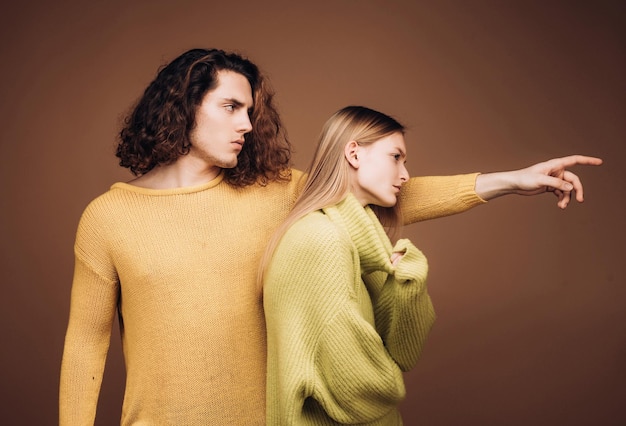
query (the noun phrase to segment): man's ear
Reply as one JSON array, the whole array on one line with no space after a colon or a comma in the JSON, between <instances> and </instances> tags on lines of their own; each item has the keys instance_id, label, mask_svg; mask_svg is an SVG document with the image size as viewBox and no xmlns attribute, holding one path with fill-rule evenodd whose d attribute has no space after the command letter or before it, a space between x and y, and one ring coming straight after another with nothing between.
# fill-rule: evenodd
<instances>
[{"instance_id":1,"label":"man's ear","mask_svg":"<svg viewBox=\"0 0 626 426\"><path fill-rule=\"evenodd\" d=\"M347 160L352 167L356 169L359 167L358 154L359 145L356 141L352 140L347 143L344 149L344 154Z\"/></svg>"}]
</instances>

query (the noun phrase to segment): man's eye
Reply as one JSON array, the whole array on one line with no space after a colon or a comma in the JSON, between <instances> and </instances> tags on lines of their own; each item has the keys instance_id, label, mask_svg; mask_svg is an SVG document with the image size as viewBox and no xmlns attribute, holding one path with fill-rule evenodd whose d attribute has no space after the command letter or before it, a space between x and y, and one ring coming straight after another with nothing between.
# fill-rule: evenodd
<instances>
[{"instance_id":1,"label":"man's eye","mask_svg":"<svg viewBox=\"0 0 626 426\"><path fill-rule=\"evenodd\" d=\"M225 108L227 111L232 112L236 109L235 108L234 105L226 105Z\"/></svg>"}]
</instances>

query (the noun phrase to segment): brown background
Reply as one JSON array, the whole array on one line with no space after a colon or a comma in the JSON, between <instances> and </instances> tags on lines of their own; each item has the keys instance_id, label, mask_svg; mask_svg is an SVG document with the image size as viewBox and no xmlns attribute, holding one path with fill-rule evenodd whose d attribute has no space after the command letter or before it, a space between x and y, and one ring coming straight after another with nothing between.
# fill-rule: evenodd
<instances>
[{"instance_id":1,"label":"brown background","mask_svg":"<svg viewBox=\"0 0 626 426\"><path fill-rule=\"evenodd\" d=\"M43 425L57 422L58 373L68 312L73 259L72 246L78 218L86 204L116 181L131 177L114 160L113 149L120 118L154 76L157 68L190 47L218 47L243 53L259 64L270 76L294 147L296 166L305 167L321 125L332 112L347 104L363 104L392 114L408 125L411 174L448 174L518 168L551 157L579 152L605 158L602 168L576 168L586 185L586 203L559 211L552 196L506 197L458 216L412 225L407 232L430 258L430 288L439 317L420 364L406 376L408 396L402 407L408 425L614 425L626 423L626 320L624 156L626 152L625 11L624 1L311 1L101 1L24 1L0 10L1 266L1 420L4 424ZM124 376L118 334L114 335L100 401L98 425L118 424Z\"/></svg>"}]
</instances>

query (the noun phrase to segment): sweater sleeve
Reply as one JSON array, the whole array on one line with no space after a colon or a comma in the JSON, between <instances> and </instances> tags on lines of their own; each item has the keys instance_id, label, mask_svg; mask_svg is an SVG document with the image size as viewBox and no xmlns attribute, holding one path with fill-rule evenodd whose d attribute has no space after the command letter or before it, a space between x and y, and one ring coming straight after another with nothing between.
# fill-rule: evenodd
<instances>
[{"instance_id":1,"label":"sweater sleeve","mask_svg":"<svg viewBox=\"0 0 626 426\"><path fill-rule=\"evenodd\" d=\"M367 423L382 419L393 410L405 396L405 389L401 370L387 350L368 313L371 308L366 308L362 300L369 297L366 289L361 281L359 264L357 258L350 269L347 257L338 256L339 250L334 250L332 257L325 251L323 267L331 275L319 276L321 264L301 276L311 278L311 288L323 289L327 286L329 292L333 291L332 302L319 297L316 301L321 305L306 307L321 312L328 311L328 306L334 305L336 311L324 322L315 350L315 366L316 376L314 396L330 417L339 423ZM348 274L339 272L349 270Z\"/></svg>"},{"instance_id":2,"label":"sweater sleeve","mask_svg":"<svg viewBox=\"0 0 626 426\"><path fill-rule=\"evenodd\" d=\"M435 319L435 312L426 287L426 279L428 268L426 257L408 239L402 239L397 242L394 252L404 252L393 273L387 275L381 292L374 304L374 309L377 329L382 338L387 350L398 365L403 371L407 371L414 367L421 355L424 344Z\"/></svg>"},{"instance_id":3,"label":"sweater sleeve","mask_svg":"<svg viewBox=\"0 0 626 426\"><path fill-rule=\"evenodd\" d=\"M274 256L266 281L264 302L267 324L269 352L268 357L268 423L277 422L279 417L287 424L292 424L294 411L304 410L303 417L330 418L339 423L368 423L383 418L395 409L405 394L402 372L387 351L373 324L373 314L367 291L360 278L359 258L349 241L336 233L335 227L320 219L314 223L311 216L292 227L284 237ZM311 397L316 403L306 402ZM301 401L292 404L293 398ZM278 417L275 410L282 411Z\"/></svg>"},{"instance_id":4,"label":"sweater sleeve","mask_svg":"<svg viewBox=\"0 0 626 426\"><path fill-rule=\"evenodd\" d=\"M319 396L321 404L333 419L342 422L354 421L369 422L383 417L403 399L405 391L401 371L407 371L417 363L435 317L433 306L426 290L427 262L425 256L408 239L401 239L393 250L405 253L391 274L379 273L376 277L384 279L384 284L374 303L376 329L362 317L356 304L347 304L326 327L319 342L316 363L320 378Z\"/></svg>"},{"instance_id":5,"label":"sweater sleeve","mask_svg":"<svg viewBox=\"0 0 626 426\"><path fill-rule=\"evenodd\" d=\"M99 248L83 223L79 230L75 247L76 253L74 275L71 294L70 313L61 368L59 399L59 426L72 425L94 425L97 403L110 341L111 330L117 306L119 286L117 280L107 278L95 268L91 260L104 250Z\"/></svg>"},{"instance_id":6,"label":"sweater sleeve","mask_svg":"<svg viewBox=\"0 0 626 426\"><path fill-rule=\"evenodd\" d=\"M418 177L412 178L402 186L402 190L400 194L400 203L405 225L429 219L447 216L462 212L486 202L475 193L475 183L478 173L450 176L440 176Z\"/></svg>"},{"instance_id":7,"label":"sweater sleeve","mask_svg":"<svg viewBox=\"0 0 626 426\"><path fill-rule=\"evenodd\" d=\"M315 397L334 420L341 423L367 423L381 419L394 409L405 396L405 389L401 370L387 351L381 338L372 325L363 318L354 305L346 305L326 327L318 343L315 362L318 378Z\"/></svg>"}]
</instances>

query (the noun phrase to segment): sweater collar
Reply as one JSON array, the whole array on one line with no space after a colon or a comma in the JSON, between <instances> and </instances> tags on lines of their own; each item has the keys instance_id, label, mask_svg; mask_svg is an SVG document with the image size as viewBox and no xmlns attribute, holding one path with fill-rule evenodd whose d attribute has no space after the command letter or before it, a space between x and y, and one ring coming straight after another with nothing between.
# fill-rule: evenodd
<instances>
[{"instance_id":1,"label":"sweater collar","mask_svg":"<svg viewBox=\"0 0 626 426\"><path fill-rule=\"evenodd\" d=\"M121 189L139 194L153 196L161 196L176 195L196 193L204 191L215 187L223 181L224 177L223 169L215 178L208 182L201 184L185 187L158 189L142 187L131 184L133 183L121 182L117 182L112 185L110 189Z\"/></svg>"},{"instance_id":2,"label":"sweater collar","mask_svg":"<svg viewBox=\"0 0 626 426\"><path fill-rule=\"evenodd\" d=\"M354 195L350 193L345 199L333 206L322 209L324 213L328 215L334 220L339 220L344 226L356 247L359 254L362 271L365 274L378 270L389 272L393 271L390 259L392 248L391 243L381 224L372 209L368 206L363 207L359 202Z\"/></svg>"}]
</instances>

